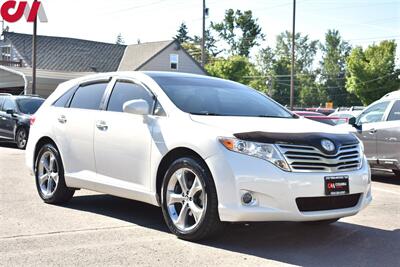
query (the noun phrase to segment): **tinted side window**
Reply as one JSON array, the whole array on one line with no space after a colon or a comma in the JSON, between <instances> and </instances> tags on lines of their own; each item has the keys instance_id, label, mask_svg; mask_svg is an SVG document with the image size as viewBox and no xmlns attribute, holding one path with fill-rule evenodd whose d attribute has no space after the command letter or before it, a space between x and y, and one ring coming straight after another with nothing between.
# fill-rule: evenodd
<instances>
[{"instance_id":1,"label":"tinted side window","mask_svg":"<svg viewBox=\"0 0 400 267\"><path fill-rule=\"evenodd\" d=\"M4 96L0 96L0 112L2 110L2 106L5 98Z\"/></svg>"},{"instance_id":2,"label":"tinted side window","mask_svg":"<svg viewBox=\"0 0 400 267\"><path fill-rule=\"evenodd\" d=\"M123 112L123 104L128 101L133 100L142 99L148 102L150 108L152 108L154 100L152 95L150 95L148 91L140 85L128 82L117 82L115 85L110 98L107 109L108 111Z\"/></svg>"},{"instance_id":3,"label":"tinted side window","mask_svg":"<svg viewBox=\"0 0 400 267\"><path fill-rule=\"evenodd\" d=\"M6 98L4 103L3 106L2 110L5 111L9 110L13 110L15 111L16 109L14 101L8 98Z\"/></svg>"},{"instance_id":4,"label":"tinted side window","mask_svg":"<svg viewBox=\"0 0 400 267\"><path fill-rule=\"evenodd\" d=\"M378 122L382 121L383 117L389 103L388 101L384 102L381 102L374 105L369 108L361 114L358 121L362 124L367 123Z\"/></svg>"},{"instance_id":5,"label":"tinted side window","mask_svg":"<svg viewBox=\"0 0 400 267\"><path fill-rule=\"evenodd\" d=\"M70 105L70 108L75 108L95 110L99 109L101 101L105 91L108 84L108 82L104 82L102 83L98 83L81 86L78 88L74 95Z\"/></svg>"},{"instance_id":6,"label":"tinted side window","mask_svg":"<svg viewBox=\"0 0 400 267\"><path fill-rule=\"evenodd\" d=\"M388 121L395 121L400 120L400 100L397 100L394 104L391 111L390 112L388 117Z\"/></svg>"},{"instance_id":7,"label":"tinted side window","mask_svg":"<svg viewBox=\"0 0 400 267\"><path fill-rule=\"evenodd\" d=\"M69 90L61 96L58 100L54 102L53 106L58 107L65 107L69 101L70 99L73 95L75 91L74 89L71 89Z\"/></svg>"}]
</instances>

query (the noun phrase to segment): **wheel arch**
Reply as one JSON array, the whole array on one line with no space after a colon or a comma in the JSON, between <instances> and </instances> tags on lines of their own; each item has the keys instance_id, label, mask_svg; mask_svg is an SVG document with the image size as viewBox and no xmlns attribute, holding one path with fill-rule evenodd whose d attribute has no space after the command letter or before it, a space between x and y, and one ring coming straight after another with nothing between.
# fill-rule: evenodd
<instances>
[{"instance_id":1,"label":"wheel arch","mask_svg":"<svg viewBox=\"0 0 400 267\"><path fill-rule=\"evenodd\" d=\"M56 143L53 139L47 136L43 136L36 142L34 150L33 165L36 172L36 162L37 156L41 148L46 144L50 144L54 145L56 149L60 152ZM61 158L62 161L62 158L61 153L59 153Z\"/></svg>"},{"instance_id":2,"label":"wheel arch","mask_svg":"<svg viewBox=\"0 0 400 267\"><path fill-rule=\"evenodd\" d=\"M201 161L204 165L214 181L212 174L209 167L206 162L201 155L192 149L191 149L187 147L176 147L168 152L161 160L158 166L156 176L156 195L158 204L160 204L161 191L163 179L165 174L169 167L173 162L179 158L186 157L193 157Z\"/></svg>"}]
</instances>

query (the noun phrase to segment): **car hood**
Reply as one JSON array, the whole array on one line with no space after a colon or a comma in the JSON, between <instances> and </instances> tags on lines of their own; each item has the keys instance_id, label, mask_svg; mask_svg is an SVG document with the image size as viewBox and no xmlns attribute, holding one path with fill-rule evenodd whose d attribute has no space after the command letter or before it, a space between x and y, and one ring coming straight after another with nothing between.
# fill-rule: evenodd
<instances>
[{"instance_id":1,"label":"car hood","mask_svg":"<svg viewBox=\"0 0 400 267\"><path fill-rule=\"evenodd\" d=\"M247 117L217 116L205 116L191 115L191 119L196 122L215 128L219 129L225 132L232 134L248 132L256 132L283 133L323 133L340 134L349 133L344 128L334 127L329 125L303 118L269 118Z\"/></svg>"}]
</instances>

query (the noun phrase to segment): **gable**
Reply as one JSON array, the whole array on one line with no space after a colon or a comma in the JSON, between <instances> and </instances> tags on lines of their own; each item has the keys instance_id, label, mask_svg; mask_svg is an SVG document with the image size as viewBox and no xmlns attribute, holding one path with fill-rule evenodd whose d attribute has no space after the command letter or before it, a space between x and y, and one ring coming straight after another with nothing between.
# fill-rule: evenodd
<instances>
[{"instance_id":1,"label":"gable","mask_svg":"<svg viewBox=\"0 0 400 267\"><path fill-rule=\"evenodd\" d=\"M180 72L196 74L203 75L207 75L206 71L179 45L170 45L148 61L137 70L144 71L163 71ZM178 55L178 69L171 69L170 55Z\"/></svg>"}]
</instances>

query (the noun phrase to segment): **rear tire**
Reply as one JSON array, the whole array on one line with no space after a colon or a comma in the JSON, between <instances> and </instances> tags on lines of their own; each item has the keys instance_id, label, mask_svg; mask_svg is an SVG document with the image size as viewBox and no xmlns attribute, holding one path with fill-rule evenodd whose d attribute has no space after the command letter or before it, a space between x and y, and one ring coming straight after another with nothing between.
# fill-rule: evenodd
<instances>
[{"instance_id":1,"label":"rear tire","mask_svg":"<svg viewBox=\"0 0 400 267\"><path fill-rule=\"evenodd\" d=\"M302 222L307 225L312 225L316 226L321 225L319 226L325 225L329 225L338 221L341 218L337 218L333 219L324 220L314 221L310 221Z\"/></svg>"},{"instance_id":2,"label":"rear tire","mask_svg":"<svg viewBox=\"0 0 400 267\"><path fill-rule=\"evenodd\" d=\"M396 177L399 178L400 178L400 170L392 170Z\"/></svg>"},{"instance_id":3,"label":"rear tire","mask_svg":"<svg viewBox=\"0 0 400 267\"><path fill-rule=\"evenodd\" d=\"M17 129L15 140L17 147L22 150L26 148L27 143L28 139L28 132L25 128L21 127Z\"/></svg>"},{"instance_id":4,"label":"rear tire","mask_svg":"<svg viewBox=\"0 0 400 267\"><path fill-rule=\"evenodd\" d=\"M162 186L161 201L162 212L166 223L171 232L181 239L192 241L196 241L210 237L220 232L223 228L223 224L219 219L217 194L213 178L205 165L200 159L189 157L183 157L173 162L165 174Z\"/></svg>"},{"instance_id":5,"label":"rear tire","mask_svg":"<svg viewBox=\"0 0 400 267\"><path fill-rule=\"evenodd\" d=\"M67 187L65 182L64 175L64 170L62 161L58 151L52 144L44 144L40 150L35 161L35 176L36 184L39 195L45 203L52 204L60 204L68 202L73 196L75 190Z\"/></svg>"}]
</instances>

